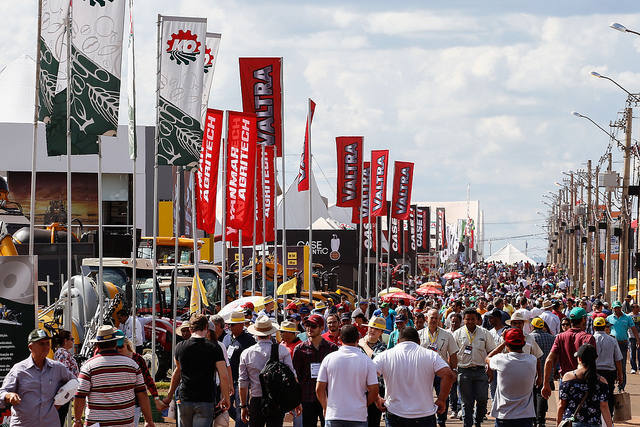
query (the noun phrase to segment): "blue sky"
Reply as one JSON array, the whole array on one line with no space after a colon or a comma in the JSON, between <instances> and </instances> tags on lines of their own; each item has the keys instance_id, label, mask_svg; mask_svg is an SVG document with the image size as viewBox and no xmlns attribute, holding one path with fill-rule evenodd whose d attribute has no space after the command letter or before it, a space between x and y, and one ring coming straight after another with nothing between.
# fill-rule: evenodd
<instances>
[{"instance_id":1,"label":"blue sky","mask_svg":"<svg viewBox=\"0 0 640 427\"><path fill-rule=\"evenodd\" d=\"M535 211L546 211L540 195L556 188L553 183L561 178L561 171L579 168L590 158L597 161L607 146L607 138L587 122L569 115L575 109L606 126L624 106L625 95L610 83L588 75L593 69L612 77L634 92L640 89L640 38L607 28L613 20L640 30L640 4L636 1L447 1L361 2L338 1L271 1L267 2L191 0L186 1L136 1L135 11L139 122L152 125L154 118L156 14L208 17L208 30L223 33L210 103L213 108L241 109L237 57L242 56L284 56L285 128L288 186L295 178L304 129L306 98L311 97L318 103L313 128L314 169L321 191L331 200L335 200L335 135L364 135L367 149L390 148L392 160L416 161L414 200L463 200L470 182L472 199L479 199L485 214L485 238L493 238L541 233L542 218ZM0 64L6 64L22 54L35 54L36 6L33 2L1 2L0 13L8 18L0 29ZM527 240L531 255L544 256L546 242L539 238ZM0 113L12 109L11 99L0 102ZM525 238L511 241L524 250ZM499 240L491 245L496 251L507 240ZM614 159L622 157L615 150Z\"/></svg>"}]
</instances>

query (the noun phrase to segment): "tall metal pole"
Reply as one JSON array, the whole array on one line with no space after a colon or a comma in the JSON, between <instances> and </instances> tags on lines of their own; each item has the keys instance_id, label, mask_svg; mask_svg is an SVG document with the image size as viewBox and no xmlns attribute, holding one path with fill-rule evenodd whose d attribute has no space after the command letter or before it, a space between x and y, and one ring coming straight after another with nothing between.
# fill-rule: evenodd
<instances>
[{"instance_id":1,"label":"tall metal pole","mask_svg":"<svg viewBox=\"0 0 640 427\"><path fill-rule=\"evenodd\" d=\"M135 50L133 20L133 0L129 0L130 22L130 39L129 39L131 55L129 56L130 62L128 66L131 74L131 86L129 94L130 99L128 101L130 106L133 106L130 111L129 135L133 140L133 156L132 160L133 164L132 187L132 284L131 282L132 290L132 326L131 339L134 344L139 345L143 343L137 343L135 339L136 333L136 319L137 303L136 305L137 274L136 270L137 264L137 234L136 217L137 213L136 204L137 197L136 184L137 143L136 138L137 131L136 126L135 99Z\"/></svg>"},{"instance_id":2,"label":"tall metal pole","mask_svg":"<svg viewBox=\"0 0 640 427\"><path fill-rule=\"evenodd\" d=\"M591 160L588 160L587 165L587 192L586 217L586 233L587 237L586 248L586 275L585 279L587 295L591 294L593 281L592 274L592 234L589 229L592 223L592 209L591 205L592 197L592 181ZM580 296L584 295L581 292Z\"/></svg>"},{"instance_id":3,"label":"tall metal pole","mask_svg":"<svg viewBox=\"0 0 640 427\"><path fill-rule=\"evenodd\" d=\"M363 206L364 190L364 164L361 163L360 201L359 212L359 221L358 256L358 277L357 284L358 294L358 298L361 299L364 295L362 287L362 261L363 230L364 224L363 220L364 218L362 204ZM364 140L363 145L361 149L364 154Z\"/></svg>"},{"instance_id":4,"label":"tall metal pole","mask_svg":"<svg viewBox=\"0 0 640 427\"><path fill-rule=\"evenodd\" d=\"M181 191L183 183L183 176L184 168L178 167L176 170L176 180L177 184L176 195L174 202L178 205L173 211L177 213L174 219L174 284L172 292L172 318L175 322L177 318L177 314L178 280L178 266L180 259L179 247L180 225L180 217L179 212L182 201L182 196ZM177 343L176 340L176 327L172 327L172 344L171 349L172 369L175 369L175 348Z\"/></svg>"},{"instance_id":5,"label":"tall metal pole","mask_svg":"<svg viewBox=\"0 0 640 427\"><path fill-rule=\"evenodd\" d=\"M243 277L242 272L243 274L243 251L242 232L241 228L238 232L238 280L238 298L243 298L243 285L242 281Z\"/></svg>"},{"instance_id":6,"label":"tall metal pole","mask_svg":"<svg viewBox=\"0 0 640 427\"><path fill-rule=\"evenodd\" d=\"M191 198L192 223L193 251L194 273L195 285L199 286L199 262L200 258L199 254L197 226L197 214L195 192L195 181L196 177L195 174L197 169L195 167L191 172L190 188ZM202 300L202 295L200 297Z\"/></svg>"},{"instance_id":7,"label":"tall metal pole","mask_svg":"<svg viewBox=\"0 0 640 427\"><path fill-rule=\"evenodd\" d=\"M98 322L99 326L102 326L103 322L104 304L103 257L103 188L102 177L103 173L102 168L102 144L101 137L98 136L98 196L98 234L99 238L98 245L98 256L99 260L98 273L98 284L99 306L99 312L100 314Z\"/></svg>"},{"instance_id":8,"label":"tall metal pole","mask_svg":"<svg viewBox=\"0 0 640 427\"><path fill-rule=\"evenodd\" d=\"M284 108L285 102L283 81L284 69L284 61L282 61L282 71L280 75L280 82L282 91L283 91L281 112L282 122L282 139L281 143L282 165L282 224L282 257L283 273L282 282L284 283L287 279L287 270L286 266L288 258L287 257L286 221L286 190L287 192L285 169L285 119ZM277 249L277 224L276 222L275 246ZM274 156L274 160L277 164L277 151ZM297 285L302 287L302 284Z\"/></svg>"},{"instance_id":9,"label":"tall metal pole","mask_svg":"<svg viewBox=\"0 0 640 427\"><path fill-rule=\"evenodd\" d=\"M582 238L583 236L581 223L580 225L580 218L578 221L578 227L580 232L578 240L578 265L579 287L579 295L582 296L583 294L584 285L586 284L585 276L584 253ZM582 205L584 202L584 188L583 181L580 181L580 201Z\"/></svg>"},{"instance_id":10,"label":"tall metal pole","mask_svg":"<svg viewBox=\"0 0 640 427\"><path fill-rule=\"evenodd\" d=\"M66 173L67 195L67 270L69 309L65 321L65 329L72 330L72 316L71 312L72 288L72 230L71 226L72 218L72 198L71 189L72 185L71 180L71 122L70 118L71 112L71 65L72 59L71 55L72 29L72 5L70 4L68 9L67 26L67 75L66 124L66 131L67 169ZM32 234L31 241L35 237Z\"/></svg>"},{"instance_id":11,"label":"tall metal pole","mask_svg":"<svg viewBox=\"0 0 640 427\"><path fill-rule=\"evenodd\" d=\"M601 234L599 226L600 219L599 192L599 176L600 166L598 165L595 171L595 209L592 216L592 223L595 227L594 252L594 294L597 294L601 292L600 279L601 275L600 258L600 236Z\"/></svg>"},{"instance_id":12,"label":"tall metal pole","mask_svg":"<svg viewBox=\"0 0 640 427\"><path fill-rule=\"evenodd\" d=\"M221 308L226 305L226 294L227 258L226 223L226 214L227 194L226 190L227 182L226 166L227 160L227 126L223 126L224 137L222 139L222 181L222 212L221 230L222 238L221 271L222 278L221 295ZM225 123L228 123L228 111L225 111Z\"/></svg>"},{"instance_id":13,"label":"tall metal pole","mask_svg":"<svg viewBox=\"0 0 640 427\"><path fill-rule=\"evenodd\" d=\"M308 240L309 250L308 270L309 278L308 276L309 290L309 303L313 304L313 290L314 286L313 281L312 261L313 255L312 219L312 199L313 186L312 163L311 136L311 100L307 101L308 105L307 124L308 145L309 153L308 152L309 161L307 166L309 184L308 197L309 208L308 212L309 226Z\"/></svg>"},{"instance_id":14,"label":"tall metal pole","mask_svg":"<svg viewBox=\"0 0 640 427\"><path fill-rule=\"evenodd\" d=\"M265 194L264 187L265 189L265 147L263 143L261 146L261 175L262 209L263 216L262 223L262 234L263 238L262 245L262 297L266 296L267 288L266 263L267 246L266 243L266 197L269 197L270 195ZM274 289L277 287L274 280ZM277 269L277 264L273 266ZM273 299L277 301L277 298Z\"/></svg>"},{"instance_id":15,"label":"tall metal pole","mask_svg":"<svg viewBox=\"0 0 640 427\"><path fill-rule=\"evenodd\" d=\"M254 166L253 181L253 189L254 187L253 202L254 207L253 214L253 219L252 248L251 271L251 294L255 296L256 286L256 267L255 263L256 259L256 227L257 219L258 203L257 205L258 193L256 172L257 166L257 161ZM257 156L257 150L256 153Z\"/></svg>"},{"instance_id":16,"label":"tall metal pole","mask_svg":"<svg viewBox=\"0 0 640 427\"><path fill-rule=\"evenodd\" d=\"M157 292L157 247L158 225L158 163L159 125L159 112L156 108L156 123L154 147L154 183L153 206L153 227L152 231L153 237L152 263L153 267L152 276L152 318L151 322L152 326L152 352L151 375L155 376L157 363L156 346L156 314ZM159 105L160 79L161 38L160 32L161 26L162 16L158 13L157 32L157 66L156 105Z\"/></svg>"},{"instance_id":17,"label":"tall metal pole","mask_svg":"<svg viewBox=\"0 0 640 427\"><path fill-rule=\"evenodd\" d=\"M611 246L611 221L610 217L611 209L611 192L609 188L607 188L607 212L605 216L606 225L605 236L605 271L604 286L605 300L611 304L611 299L612 273ZM611 173L612 167L612 154L609 152L608 159L608 164L607 171Z\"/></svg>"},{"instance_id":18,"label":"tall metal pole","mask_svg":"<svg viewBox=\"0 0 640 427\"><path fill-rule=\"evenodd\" d=\"M631 135L632 127L632 108L625 108L625 115L626 120L625 133L624 170L622 192L622 206L620 218L620 222L622 229L620 242L619 257L618 286L617 299L622 301L627 294L628 284L628 258L629 254L628 249L629 221L630 214L629 191Z\"/></svg>"},{"instance_id":19,"label":"tall metal pole","mask_svg":"<svg viewBox=\"0 0 640 427\"><path fill-rule=\"evenodd\" d=\"M277 196L277 148L273 146L274 154L273 160L274 162L274 176L273 174L274 198L273 202L274 204L273 208L274 220L274 252L273 250L274 258L274 288L273 292L274 300L277 300L278 274L278 263L277 230L277 202L276 204ZM283 298L284 302L284 306L286 306L287 295L284 295ZM286 269L284 258L282 262L283 270Z\"/></svg>"},{"instance_id":20,"label":"tall metal pole","mask_svg":"<svg viewBox=\"0 0 640 427\"><path fill-rule=\"evenodd\" d=\"M35 193L36 189L36 170L37 148L37 136L39 109L39 95L40 81L39 77L40 73L40 58L41 54L40 45L42 17L42 0L38 0L38 23L37 32L36 55L34 105L33 131L32 152L31 182L30 185L30 204L29 225L30 229L29 248L29 256L34 256L34 247L35 209L36 197ZM47 289L47 295L49 298L49 286Z\"/></svg>"},{"instance_id":21,"label":"tall metal pole","mask_svg":"<svg viewBox=\"0 0 640 427\"><path fill-rule=\"evenodd\" d=\"M577 268L576 255L577 255L576 248L575 216L574 214L575 204L575 189L573 172L571 172L570 187L571 187L570 198L570 210L569 214L571 219L570 224L571 228L570 235L570 267L571 275L570 273L571 280L570 293L574 293L573 292L577 278L576 266Z\"/></svg>"}]
</instances>

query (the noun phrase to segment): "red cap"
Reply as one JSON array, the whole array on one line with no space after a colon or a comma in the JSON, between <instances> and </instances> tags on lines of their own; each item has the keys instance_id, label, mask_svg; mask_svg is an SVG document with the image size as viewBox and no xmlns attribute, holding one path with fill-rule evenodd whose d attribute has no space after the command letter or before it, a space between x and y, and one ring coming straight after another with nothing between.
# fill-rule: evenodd
<instances>
[{"instance_id":1,"label":"red cap","mask_svg":"<svg viewBox=\"0 0 640 427\"><path fill-rule=\"evenodd\" d=\"M296 310L298 309L297 305L293 302L289 303L286 307L287 310Z\"/></svg>"},{"instance_id":2,"label":"red cap","mask_svg":"<svg viewBox=\"0 0 640 427\"><path fill-rule=\"evenodd\" d=\"M252 310L254 310L254 306L252 302L246 302L245 304L241 305L241 308L246 308L244 309L248 308Z\"/></svg>"},{"instance_id":3,"label":"red cap","mask_svg":"<svg viewBox=\"0 0 640 427\"><path fill-rule=\"evenodd\" d=\"M509 328L504 334L504 340L506 344L516 346L524 346L525 342L525 338L523 332L518 328Z\"/></svg>"},{"instance_id":4,"label":"red cap","mask_svg":"<svg viewBox=\"0 0 640 427\"><path fill-rule=\"evenodd\" d=\"M304 322L304 325L311 324L314 326L319 327L323 327L324 325L324 318L321 316L316 314L312 314L314 315L310 315Z\"/></svg>"}]
</instances>

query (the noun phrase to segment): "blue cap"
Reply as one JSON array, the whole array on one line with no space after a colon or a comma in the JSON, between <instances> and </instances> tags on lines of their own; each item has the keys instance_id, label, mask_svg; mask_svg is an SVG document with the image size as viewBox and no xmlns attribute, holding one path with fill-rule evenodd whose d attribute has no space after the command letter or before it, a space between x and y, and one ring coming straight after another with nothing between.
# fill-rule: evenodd
<instances>
[{"instance_id":1,"label":"blue cap","mask_svg":"<svg viewBox=\"0 0 640 427\"><path fill-rule=\"evenodd\" d=\"M114 335L118 338L116 343L117 347L123 347L124 345L125 334L124 333L122 330L118 329L119 330L116 330Z\"/></svg>"},{"instance_id":2,"label":"blue cap","mask_svg":"<svg viewBox=\"0 0 640 427\"><path fill-rule=\"evenodd\" d=\"M296 313L294 313L287 316L287 319L291 319L299 321L301 320L301 318L300 314Z\"/></svg>"},{"instance_id":3,"label":"blue cap","mask_svg":"<svg viewBox=\"0 0 640 427\"><path fill-rule=\"evenodd\" d=\"M395 319L395 323L401 322L405 322L407 321L407 317L405 315L401 314L398 314Z\"/></svg>"},{"instance_id":4,"label":"blue cap","mask_svg":"<svg viewBox=\"0 0 640 427\"><path fill-rule=\"evenodd\" d=\"M311 311L310 311L309 307L305 306L301 306L299 309L299 314L302 315L306 315L310 314Z\"/></svg>"},{"instance_id":5,"label":"blue cap","mask_svg":"<svg viewBox=\"0 0 640 427\"><path fill-rule=\"evenodd\" d=\"M359 305L367 305L370 303L366 300L360 300L359 303Z\"/></svg>"}]
</instances>

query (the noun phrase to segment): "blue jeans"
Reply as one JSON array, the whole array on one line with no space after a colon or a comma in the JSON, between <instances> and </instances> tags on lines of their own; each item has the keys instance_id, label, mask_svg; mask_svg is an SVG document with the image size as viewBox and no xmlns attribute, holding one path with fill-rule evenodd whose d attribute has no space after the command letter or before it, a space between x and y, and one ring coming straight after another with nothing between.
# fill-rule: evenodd
<instances>
[{"instance_id":1,"label":"blue jeans","mask_svg":"<svg viewBox=\"0 0 640 427\"><path fill-rule=\"evenodd\" d=\"M623 374L623 380L621 384L619 384L619 388L624 389L626 385L627 376L626 369L627 356L627 352L629 345L629 341L627 340L625 341L618 341L618 344L623 357L621 362Z\"/></svg>"},{"instance_id":2,"label":"blue jeans","mask_svg":"<svg viewBox=\"0 0 640 427\"><path fill-rule=\"evenodd\" d=\"M230 417L235 420L235 427L247 427L247 424L242 421L241 416L241 410L238 406L240 401L239 394L239 389L236 382L234 385L234 389L235 393L231 400L231 407L229 410Z\"/></svg>"},{"instance_id":3,"label":"blue jeans","mask_svg":"<svg viewBox=\"0 0 640 427\"><path fill-rule=\"evenodd\" d=\"M387 411L385 415L385 420L386 424L390 427L436 427L436 416L434 415L418 418L405 418L394 414Z\"/></svg>"},{"instance_id":4,"label":"blue jeans","mask_svg":"<svg viewBox=\"0 0 640 427\"><path fill-rule=\"evenodd\" d=\"M181 401L178 405L178 409L180 416L180 427L210 427L214 420L214 402L197 402Z\"/></svg>"},{"instance_id":5,"label":"blue jeans","mask_svg":"<svg viewBox=\"0 0 640 427\"><path fill-rule=\"evenodd\" d=\"M449 398L447 395L447 399L445 401L445 411L441 414L436 414L437 418L437 421L440 426L444 426L446 423L448 413L449 403ZM437 376L434 379L434 386L436 393L436 395L440 396L440 392L441 378Z\"/></svg>"},{"instance_id":6,"label":"blue jeans","mask_svg":"<svg viewBox=\"0 0 640 427\"><path fill-rule=\"evenodd\" d=\"M636 371L638 370L638 364L640 361L640 347L637 342L635 338L635 337L629 339L630 358L631 368L632 369Z\"/></svg>"},{"instance_id":7,"label":"blue jeans","mask_svg":"<svg viewBox=\"0 0 640 427\"><path fill-rule=\"evenodd\" d=\"M522 418L520 419L495 419L495 427L533 427L533 418Z\"/></svg>"},{"instance_id":8,"label":"blue jeans","mask_svg":"<svg viewBox=\"0 0 640 427\"><path fill-rule=\"evenodd\" d=\"M460 395L462 401L463 417L463 423L464 427L471 427L474 425L481 425L487 411L488 389L488 378L484 367L476 368L459 368L458 380ZM475 418L474 415L474 404L475 406Z\"/></svg>"},{"instance_id":9,"label":"blue jeans","mask_svg":"<svg viewBox=\"0 0 640 427\"><path fill-rule=\"evenodd\" d=\"M368 427L368 425L367 421L356 421L334 420L325 420L325 426L328 427Z\"/></svg>"},{"instance_id":10,"label":"blue jeans","mask_svg":"<svg viewBox=\"0 0 640 427\"><path fill-rule=\"evenodd\" d=\"M572 427L601 427L601 425L599 424L591 424L575 421L572 422Z\"/></svg>"}]
</instances>

